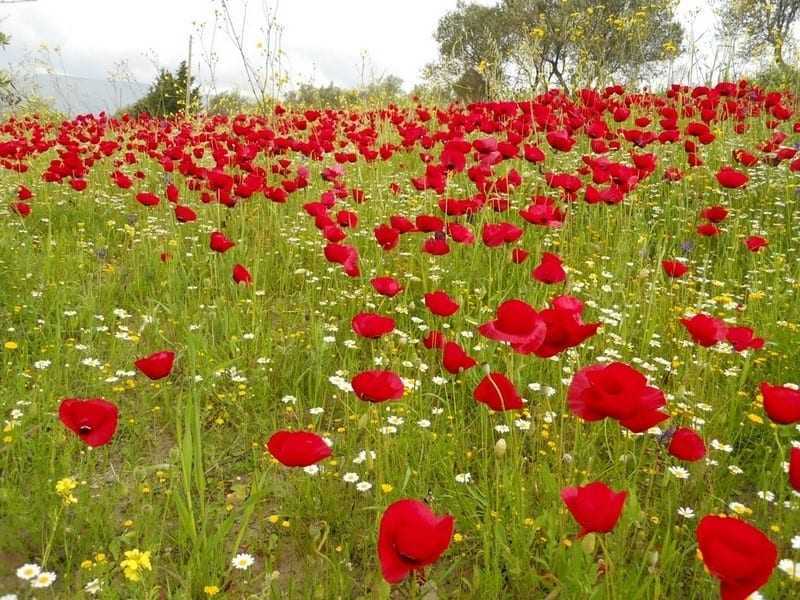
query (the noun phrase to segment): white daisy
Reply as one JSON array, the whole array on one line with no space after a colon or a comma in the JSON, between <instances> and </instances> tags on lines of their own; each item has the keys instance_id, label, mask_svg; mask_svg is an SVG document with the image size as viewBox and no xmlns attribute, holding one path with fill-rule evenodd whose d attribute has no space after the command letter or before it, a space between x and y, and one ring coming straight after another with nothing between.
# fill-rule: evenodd
<instances>
[{"instance_id":1,"label":"white daisy","mask_svg":"<svg viewBox=\"0 0 800 600\"><path fill-rule=\"evenodd\" d=\"M55 573L51 572L40 572L30 583L32 588L47 588L51 586L55 581L57 577Z\"/></svg>"},{"instance_id":2,"label":"white daisy","mask_svg":"<svg viewBox=\"0 0 800 600\"><path fill-rule=\"evenodd\" d=\"M17 577L21 579L29 581L35 578L41 573L41 569L38 565L34 564L25 564L18 568L16 572Z\"/></svg>"},{"instance_id":3,"label":"white daisy","mask_svg":"<svg viewBox=\"0 0 800 600\"><path fill-rule=\"evenodd\" d=\"M233 567L239 570L246 570L253 565L255 561L253 556L249 554L245 553L240 553L235 556L231 561Z\"/></svg>"}]
</instances>

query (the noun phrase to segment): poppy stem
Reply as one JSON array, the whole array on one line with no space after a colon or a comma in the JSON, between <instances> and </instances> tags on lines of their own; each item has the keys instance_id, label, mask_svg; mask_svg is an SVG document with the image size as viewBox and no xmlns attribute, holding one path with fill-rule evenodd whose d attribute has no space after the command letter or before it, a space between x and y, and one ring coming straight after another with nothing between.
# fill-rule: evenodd
<instances>
[{"instance_id":1,"label":"poppy stem","mask_svg":"<svg viewBox=\"0 0 800 600\"><path fill-rule=\"evenodd\" d=\"M58 527L62 513L63 513L64 507L63 502L56 515L52 531L49 538L42 557L42 567L43 569L46 565Z\"/></svg>"},{"instance_id":2,"label":"poppy stem","mask_svg":"<svg viewBox=\"0 0 800 600\"><path fill-rule=\"evenodd\" d=\"M597 538L601 548L603 552L603 556L605 565L605 571L607 576L607 580L611 593L611 597L615 597L613 591L613 564L610 558L609 552L602 535L598 535Z\"/></svg>"}]
</instances>

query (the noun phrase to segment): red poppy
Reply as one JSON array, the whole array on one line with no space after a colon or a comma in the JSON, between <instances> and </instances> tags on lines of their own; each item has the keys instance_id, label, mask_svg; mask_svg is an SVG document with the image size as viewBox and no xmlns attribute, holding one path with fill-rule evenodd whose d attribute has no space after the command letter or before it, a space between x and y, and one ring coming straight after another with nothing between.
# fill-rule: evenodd
<instances>
[{"instance_id":1,"label":"red poppy","mask_svg":"<svg viewBox=\"0 0 800 600\"><path fill-rule=\"evenodd\" d=\"M754 592L766 584L777 563L777 547L760 530L737 518L721 516L709 515L702 518L696 530L696 537L703 561L710 574L720 581L721 600L745 600Z\"/></svg>"},{"instance_id":2,"label":"red poppy","mask_svg":"<svg viewBox=\"0 0 800 600\"><path fill-rule=\"evenodd\" d=\"M547 327L544 321L534 308L521 300L513 299L504 302L497 308L497 318L480 326L479 330L482 335L493 340L509 343L515 351L524 354L530 354L536 351L542 344L546 335Z\"/></svg>"},{"instance_id":3,"label":"red poppy","mask_svg":"<svg viewBox=\"0 0 800 600\"><path fill-rule=\"evenodd\" d=\"M377 546L382 575L387 582L394 584L403 581L412 571L416 571L436 562L449 546L454 528L454 519L451 515L436 516L424 502L410 499L402 499L391 504L383 514L380 523Z\"/></svg>"},{"instance_id":4,"label":"red poppy","mask_svg":"<svg viewBox=\"0 0 800 600\"><path fill-rule=\"evenodd\" d=\"M422 249L425 253L437 256L445 255L449 253L450 249L446 239L439 237L433 237L426 240L422 245Z\"/></svg>"},{"instance_id":5,"label":"red poppy","mask_svg":"<svg viewBox=\"0 0 800 600\"><path fill-rule=\"evenodd\" d=\"M545 252L542 257L540 264L532 270L532 277L538 281L547 284L551 284L563 282L566 278L566 273L562 265L562 259L553 253Z\"/></svg>"},{"instance_id":6,"label":"red poppy","mask_svg":"<svg viewBox=\"0 0 800 600\"><path fill-rule=\"evenodd\" d=\"M373 313L360 313L353 317L351 324L353 330L356 334L366 338L379 338L391 332L395 329L396 323L393 318Z\"/></svg>"},{"instance_id":7,"label":"red poppy","mask_svg":"<svg viewBox=\"0 0 800 600\"><path fill-rule=\"evenodd\" d=\"M577 346L596 333L601 323L584 324L582 318L583 304L576 298L569 296L560 296L551 300L551 308L542 311L538 314L544 321L547 329L544 341L533 353L542 358L548 358L557 354L568 348Z\"/></svg>"},{"instance_id":8,"label":"red poppy","mask_svg":"<svg viewBox=\"0 0 800 600\"><path fill-rule=\"evenodd\" d=\"M689 318L682 318L681 322L690 334L695 342L704 347L708 347L712 346L726 338L728 327L722 320L701 313Z\"/></svg>"},{"instance_id":9,"label":"red poppy","mask_svg":"<svg viewBox=\"0 0 800 600\"><path fill-rule=\"evenodd\" d=\"M440 316L449 317L459 310L459 304L454 301L446 292L440 290L435 292L425 294L424 299L426 307L435 315Z\"/></svg>"},{"instance_id":10,"label":"red poppy","mask_svg":"<svg viewBox=\"0 0 800 600\"><path fill-rule=\"evenodd\" d=\"M702 438L693 429L681 427L677 429L672 433L667 450L673 456L683 461L694 462L702 459L706 454L706 447Z\"/></svg>"},{"instance_id":11,"label":"red poppy","mask_svg":"<svg viewBox=\"0 0 800 600\"><path fill-rule=\"evenodd\" d=\"M789 481L791 486L795 491L800 492L800 448L793 447L790 451L789 470Z\"/></svg>"},{"instance_id":12,"label":"red poppy","mask_svg":"<svg viewBox=\"0 0 800 600\"><path fill-rule=\"evenodd\" d=\"M374 237L380 246L385 250L390 250L398 245L400 236L400 231L385 224L381 224L373 230Z\"/></svg>"},{"instance_id":13,"label":"red poppy","mask_svg":"<svg viewBox=\"0 0 800 600\"><path fill-rule=\"evenodd\" d=\"M719 205L717 205L710 207L706 208L701 211L701 217L706 219L714 223L718 223L724 221L728 215L728 211L724 207Z\"/></svg>"},{"instance_id":14,"label":"red poppy","mask_svg":"<svg viewBox=\"0 0 800 600\"><path fill-rule=\"evenodd\" d=\"M697 227L697 233L702 236L707 237L712 237L717 235L721 232L718 227L712 223L703 223Z\"/></svg>"},{"instance_id":15,"label":"red poppy","mask_svg":"<svg viewBox=\"0 0 800 600\"><path fill-rule=\"evenodd\" d=\"M485 376L474 390L473 396L476 401L485 404L494 411L516 410L523 408L522 400L514 385L504 374L494 372Z\"/></svg>"},{"instance_id":16,"label":"red poppy","mask_svg":"<svg viewBox=\"0 0 800 600\"><path fill-rule=\"evenodd\" d=\"M252 282L252 275L242 264L237 264L233 266L232 277L235 283L238 284L250 285Z\"/></svg>"},{"instance_id":17,"label":"red poppy","mask_svg":"<svg viewBox=\"0 0 800 600\"><path fill-rule=\"evenodd\" d=\"M445 342L443 346L443 366L450 374L457 374L473 367L477 364L476 360L469 356L461 346L454 342Z\"/></svg>"},{"instance_id":18,"label":"red poppy","mask_svg":"<svg viewBox=\"0 0 800 600\"><path fill-rule=\"evenodd\" d=\"M139 192L136 196L136 200L141 204L145 206L154 206L160 204L160 199L157 195L150 192Z\"/></svg>"},{"instance_id":19,"label":"red poppy","mask_svg":"<svg viewBox=\"0 0 800 600\"><path fill-rule=\"evenodd\" d=\"M745 186L749 180L749 178L746 174L731 167L725 166L718 171L716 175L717 180L722 187L732 189L739 188Z\"/></svg>"},{"instance_id":20,"label":"red poppy","mask_svg":"<svg viewBox=\"0 0 800 600\"><path fill-rule=\"evenodd\" d=\"M547 133L546 138L549 145L553 148L560 151L569 152L576 142L576 139L571 138L568 132L564 130L552 131Z\"/></svg>"},{"instance_id":21,"label":"red poppy","mask_svg":"<svg viewBox=\"0 0 800 600\"><path fill-rule=\"evenodd\" d=\"M606 533L611 531L618 521L627 496L627 491L615 492L600 480L583 486L562 488L560 495L562 500L581 528L578 537L582 537L589 533Z\"/></svg>"},{"instance_id":22,"label":"red poppy","mask_svg":"<svg viewBox=\"0 0 800 600\"><path fill-rule=\"evenodd\" d=\"M194 210L187 206L183 205L176 205L175 208L175 214L176 220L183 223L195 221L197 219L197 215Z\"/></svg>"},{"instance_id":23,"label":"red poppy","mask_svg":"<svg viewBox=\"0 0 800 600\"><path fill-rule=\"evenodd\" d=\"M152 380L158 380L167 377L171 372L173 367L175 356L174 352L170 351L160 351L143 358L136 360L134 364L142 373Z\"/></svg>"},{"instance_id":24,"label":"red poppy","mask_svg":"<svg viewBox=\"0 0 800 600\"><path fill-rule=\"evenodd\" d=\"M792 424L800 422L800 391L784 386L774 386L766 382L760 383L760 390L763 397L763 402L764 408L769 418L774 422L780 424Z\"/></svg>"},{"instance_id":25,"label":"red poppy","mask_svg":"<svg viewBox=\"0 0 800 600\"><path fill-rule=\"evenodd\" d=\"M766 341L763 338L755 337L753 329L742 326L732 326L727 329L726 340L733 346L735 350L740 352L750 349L762 349Z\"/></svg>"},{"instance_id":26,"label":"red poppy","mask_svg":"<svg viewBox=\"0 0 800 600\"><path fill-rule=\"evenodd\" d=\"M756 253L762 248L768 246L768 241L764 238L760 236L749 236L744 242L749 251Z\"/></svg>"},{"instance_id":27,"label":"red poppy","mask_svg":"<svg viewBox=\"0 0 800 600\"><path fill-rule=\"evenodd\" d=\"M59 405L59 417L62 423L88 445L92 447L99 447L109 442L116 431L118 420L118 410L116 405L101 398L88 399L66 398Z\"/></svg>"},{"instance_id":28,"label":"red poppy","mask_svg":"<svg viewBox=\"0 0 800 600\"><path fill-rule=\"evenodd\" d=\"M228 238L222 233L218 231L215 231L210 234L210 248L214 251L221 253L223 253L235 246L234 242Z\"/></svg>"},{"instance_id":29,"label":"red poppy","mask_svg":"<svg viewBox=\"0 0 800 600\"><path fill-rule=\"evenodd\" d=\"M31 206L25 202L20 201L18 202L14 202L10 204L11 211L24 218L29 216L31 212Z\"/></svg>"},{"instance_id":30,"label":"red poppy","mask_svg":"<svg viewBox=\"0 0 800 600\"><path fill-rule=\"evenodd\" d=\"M394 278L386 276L387 277L376 277L371 280L371 284L377 293L390 298L395 296L404 290L403 286Z\"/></svg>"},{"instance_id":31,"label":"red poppy","mask_svg":"<svg viewBox=\"0 0 800 600\"><path fill-rule=\"evenodd\" d=\"M17 193L18 199L21 201L25 201L29 200L34 196L30 189L23 185L19 185Z\"/></svg>"},{"instance_id":32,"label":"red poppy","mask_svg":"<svg viewBox=\"0 0 800 600\"><path fill-rule=\"evenodd\" d=\"M305 467L316 463L330 456L331 449L322 437L310 432L302 431L278 431L271 436L266 446L270 454L282 464L289 467Z\"/></svg>"},{"instance_id":33,"label":"red poppy","mask_svg":"<svg viewBox=\"0 0 800 600\"><path fill-rule=\"evenodd\" d=\"M679 261L671 260L663 260L661 264L664 271L669 277L676 278L680 278L688 272L688 267L683 263Z\"/></svg>"},{"instance_id":34,"label":"red poppy","mask_svg":"<svg viewBox=\"0 0 800 600\"><path fill-rule=\"evenodd\" d=\"M377 403L402 398L404 391L404 386L399 376L393 372L376 370L377 371L365 371L358 374L351 380L351 384L356 395L359 399L370 402Z\"/></svg>"},{"instance_id":35,"label":"red poppy","mask_svg":"<svg viewBox=\"0 0 800 600\"><path fill-rule=\"evenodd\" d=\"M482 231L482 240L487 247L496 247L506 243L510 243L519 239L523 233L522 229L512 224L503 222L495 224L491 223L484 224Z\"/></svg>"},{"instance_id":36,"label":"red poppy","mask_svg":"<svg viewBox=\"0 0 800 600\"><path fill-rule=\"evenodd\" d=\"M438 331L431 331L423 340L424 346L428 349L443 349L446 341L445 337L442 332Z\"/></svg>"},{"instance_id":37,"label":"red poppy","mask_svg":"<svg viewBox=\"0 0 800 600\"><path fill-rule=\"evenodd\" d=\"M586 367L576 372L568 389L568 404L572 413L587 421L597 421L606 418L615 419L624 427L635 433L640 433L667 419L669 415L658 410L666 404L663 392L657 388L647 385L647 378L627 364L619 362L615 362L606 365L598 364Z\"/></svg>"},{"instance_id":38,"label":"red poppy","mask_svg":"<svg viewBox=\"0 0 800 600\"><path fill-rule=\"evenodd\" d=\"M521 248L513 248L511 255L511 260L516 264L520 264L526 260L529 256L529 252Z\"/></svg>"}]
</instances>

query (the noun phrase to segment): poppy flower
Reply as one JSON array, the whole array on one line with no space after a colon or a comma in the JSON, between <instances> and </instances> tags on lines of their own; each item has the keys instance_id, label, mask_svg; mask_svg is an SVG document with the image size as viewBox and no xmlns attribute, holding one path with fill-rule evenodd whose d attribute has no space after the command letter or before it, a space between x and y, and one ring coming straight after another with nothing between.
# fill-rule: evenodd
<instances>
[{"instance_id":1,"label":"poppy flower","mask_svg":"<svg viewBox=\"0 0 800 600\"><path fill-rule=\"evenodd\" d=\"M796 492L800 492L800 448L796 448L792 447L790 451L789 470L789 481L791 486Z\"/></svg>"},{"instance_id":2,"label":"poppy flower","mask_svg":"<svg viewBox=\"0 0 800 600\"><path fill-rule=\"evenodd\" d=\"M422 250L426 253L435 256L441 256L449 253L450 249L446 239L439 237L433 237L423 241Z\"/></svg>"},{"instance_id":3,"label":"poppy flower","mask_svg":"<svg viewBox=\"0 0 800 600\"><path fill-rule=\"evenodd\" d=\"M241 284L250 285L252 282L252 276L248 270L241 264L237 264L233 266L232 277L236 284Z\"/></svg>"},{"instance_id":4,"label":"poppy flower","mask_svg":"<svg viewBox=\"0 0 800 600\"><path fill-rule=\"evenodd\" d=\"M586 421L597 421L607 418L615 419L624 427L635 433L640 433L667 419L669 415L658 410L666 404L663 392L657 388L647 385L647 378L629 365L619 362L614 362L606 365L600 364L588 366L575 373L568 389L568 404L572 413Z\"/></svg>"},{"instance_id":5,"label":"poppy flower","mask_svg":"<svg viewBox=\"0 0 800 600\"><path fill-rule=\"evenodd\" d=\"M602 482L598 481L583 486L562 488L560 495L562 500L581 528L577 537L581 538L589 533L606 533L611 531L618 521L627 496L627 491L616 492Z\"/></svg>"},{"instance_id":6,"label":"poppy flower","mask_svg":"<svg viewBox=\"0 0 800 600\"><path fill-rule=\"evenodd\" d=\"M430 310L430 312L437 316L449 317L459 310L459 305L445 292L440 290L435 292L425 294L424 299L426 307Z\"/></svg>"},{"instance_id":7,"label":"poppy flower","mask_svg":"<svg viewBox=\"0 0 800 600\"><path fill-rule=\"evenodd\" d=\"M111 439L116 431L118 420L118 410L116 405L101 398L88 399L66 398L59 405L59 418L63 424L88 445L92 447L97 447L107 444Z\"/></svg>"},{"instance_id":8,"label":"poppy flower","mask_svg":"<svg viewBox=\"0 0 800 600\"><path fill-rule=\"evenodd\" d=\"M724 221L728 215L728 211L724 207L719 205L716 205L711 207L705 208L701 211L701 217L710 221L714 223L718 223Z\"/></svg>"},{"instance_id":9,"label":"poppy flower","mask_svg":"<svg viewBox=\"0 0 800 600\"><path fill-rule=\"evenodd\" d=\"M390 250L398 245L400 237L400 231L392 227L385 224L381 224L372 231L378 244L385 250Z\"/></svg>"},{"instance_id":10,"label":"poppy flower","mask_svg":"<svg viewBox=\"0 0 800 600\"><path fill-rule=\"evenodd\" d=\"M576 298L569 296L560 296L551 301L551 308L540 311L539 316L544 320L546 327L546 334L543 342L533 353L542 358L548 358L557 354L568 348L577 346L590 337L595 335L601 323L583 323L582 318L583 304Z\"/></svg>"},{"instance_id":11,"label":"poppy flower","mask_svg":"<svg viewBox=\"0 0 800 600\"><path fill-rule=\"evenodd\" d=\"M516 264L520 264L524 262L529 256L529 252L521 248L513 248L511 255L511 260Z\"/></svg>"},{"instance_id":12,"label":"poppy flower","mask_svg":"<svg viewBox=\"0 0 800 600\"><path fill-rule=\"evenodd\" d=\"M706 454L706 447L702 438L693 429L682 427L677 429L672 433L667 450L673 456L681 460L689 462L694 462L702 459Z\"/></svg>"},{"instance_id":13,"label":"poppy flower","mask_svg":"<svg viewBox=\"0 0 800 600\"><path fill-rule=\"evenodd\" d=\"M10 203L10 210L20 216L24 218L29 216L31 212L31 208L29 204L22 201Z\"/></svg>"},{"instance_id":14,"label":"poppy flower","mask_svg":"<svg viewBox=\"0 0 800 600\"><path fill-rule=\"evenodd\" d=\"M717 171L716 178L720 185L725 188L732 189L740 188L746 185L750 178L746 174L731 167L726 166Z\"/></svg>"},{"instance_id":15,"label":"poppy flower","mask_svg":"<svg viewBox=\"0 0 800 600\"><path fill-rule=\"evenodd\" d=\"M722 320L701 313L689 318L682 318L681 322L690 334L694 341L698 344L704 347L708 347L712 346L726 338L728 327Z\"/></svg>"},{"instance_id":16,"label":"poppy flower","mask_svg":"<svg viewBox=\"0 0 800 600\"><path fill-rule=\"evenodd\" d=\"M569 133L563 129L559 131L552 131L547 133L546 138L549 145L553 148L560 151L566 152L570 151L576 142L576 140L570 137Z\"/></svg>"},{"instance_id":17,"label":"poppy flower","mask_svg":"<svg viewBox=\"0 0 800 600\"><path fill-rule=\"evenodd\" d=\"M411 499L403 499L393 503L386 509L381 518L378 537L378 555L383 577L388 583L395 584L404 580L411 572L419 570L437 561L449 546L453 534L454 518L449 515L439 516L433 513L425 503Z\"/></svg>"},{"instance_id":18,"label":"poppy flower","mask_svg":"<svg viewBox=\"0 0 800 600\"><path fill-rule=\"evenodd\" d=\"M509 343L515 351L524 354L531 354L539 348L545 339L547 327L544 321L533 307L521 300L512 299L504 302L497 308L497 318L480 326L479 331L483 336L493 340Z\"/></svg>"},{"instance_id":19,"label":"poppy flower","mask_svg":"<svg viewBox=\"0 0 800 600\"><path fill-rule=\"evenodd\" d=\"M512 243L521 237L523 233L522 229L510 223L485 223L482 230L482 240L487 247L496 247L506 243Z\"/></svg>"},{"instance_id":20,"label":"poppy flower","mask_svg":"<svg viewBox=\"0 0 800 600\"><path fill-rule=\"evenodd\" d=\"M667 276L674 278L680 278L688 272L688 267L683 263L679 261L671 260L663 260L661 264L663 269Z\"/></svg>"},{"instance_id":21,"label":"poppy flower","mask_svg":"<svg viewBox=\"0 0 800 600\"><path fill-rule=\"evenodd\" d=\"M210 234L210 249L216 252L223 253L235 246L234 242L228 238L222 233L218 231L215 231Z\"/></svg>"},{"instance_id":22,"label":"poppy flower","mask_svg":"<svg viewBox=\"0 0 800 600\"><path fill-rule=\"evenodd\" d=\"M401 398L404 392L404 386L399 376L393 372L377 370L375 371L365 371L358 374L350 381L354 392L359 399L370 402L377 403Z\"/></svg>"},{"instance_id":23,"label":"poppy flower","mask_svg":"<svg viewBox=\"0 0 800 600\"><path fill-rule=\"evenodd\" d=\"M540 264L532 270L532 277L538 281L547 284L551 284L563 282L566 278L566 273L562 265L562 259L553 253L545 252L542 257Z\"/></svg>"},{"instance_id":24,"label":"poppy flower","mask_svg":"<svg viewBox=\"0 0 800 600\"><path fill-rule=\"evenodd\" d=\"M774 422L780 424L792 424L800 422L800 391L784 386L774 386L766 382L761 382L760 387L765 411L770 419Z\"/></svg>"},{"instance_id":25,"label":"poppy flower","mask_svg":"<svg viewBox=\"0 0 800 600\"><path fill-rule=\"evenodd\" d=\"M443 349L445 344L446 340L442 332L438 331L431 331L423 340L423 345L428 349Z\"/></svg>"},{"instance_id":26,"label":"poppy flower","mask_svg":"<svg viewBox=\"0 0 800 600\"><path fill-rule=\"evenodd\" d=\"M760 236L749 236L744 242L748 250L754 253L758 252L764 247L768 246L768 241L764 238Z\"/></svg>"},{"instance_id":27,"label":"poppy flower","mask_svg":"<svg viewBox=\"0 0 800 600\"><path fill-rule=\"evenodd\" d=\"M187 206L183 205L176 205L175 208L175 214L176 220L183 223L195 221L197 219L197 215L194 210Z\"/></svg>"},{"instance_id":28,"label":"poppy flower","mask_svg":"<svg viewBox=\"0 0 800 600\"><path fill-rule=\"evenodd\" d=\"M282 464L289 467L304 467L312 465L330 456L331 449L322 437L310 432L302 431L278 431L271 436L266 446L270 454Z\"/></svg>"},{"instance_id":29,"label":"poppy flower","mask_svg":"<svg viewBox=\"0 0 800 600\"><path fill-rule=\"evenodd\" d=\"M20 201L25 201L29 200L34 196L30 189L23 185L19 185L17 193L17 196Z\"/></svg>"},{"instance_id":30,"label":"poppy flower","mask_svg":"<svg viewBox=\"0 0 800 600\"><path fill-rule=\"evenodd\" d=\"M763 338L755 337L753 329L741 326L728 327L725 339L733 346L736 351L741 352L750 349L762 349L766 341Z\"/></svg>"},{"instance_id":31,"label":"poppy flower","mask_svg":"<svg viewBox=\"0 0 800 600\"><path fill-rule=\"evenodd\" d=\"M136 196L136 200L141 204L149 207L158 205L160 202L160 198L156 194L149 192L139 192Z\"/></svg>"},{"instance_id":32,"label":"poppy flower","mask_svg":"<svg viewBox=\"0 0 800 600\"><path fill-rule=\"evenodd\" d=\"M373 313L360 313L353 317L351 324L353 330L356 334L366 338L379 338L391 332L395 329L396 322L393 318Z\"/></svg>"},{"instance_id":33,"label":"poppy flower","mask_svg":"<svg viewBox=\"0 0 800 600\"><path fill-rule=\"evenodd\" d=\"M376 292L387 297L393 297L400 293L404 288L396 279L386 276L388 277L376 277L371 280L371 285Z\"/></svg>"},{"instance_id":34,"label":"poppy flower","mask_svg":"<svg viewBox=\"0 0 800 600\"><path fill-rule=\"evenodd\" d=\"M175 355L173 351L160 351L135 361L136 368L151 380L158 380L167 377L171 372L173 367Z\"/></svg>"},{"instance_id":35,"label":"poppy flower","mask_svg":"<svg viewBox=\"0 0 800 600\"><path fill-rule=\"evenodd\" d=\"M720 581L721 600L745 600L754 592L766 584L777 563L777 549L774 543L760 530L737 518L711 515L702 518L696 530L696 537L703 562L711 575Z\"/></svg>"},{"instance_id":36,"label":"poppy flower","mask_svg":"<svg viewBox=\"0 0 800 600\"><path fill-rule=\"evenodd\" d=\"M478 362L468 355L460 345L454 342L445 342L443 346L443 366L450 374L456 374L474 367Z\"/></svg>"},{"instance_id":37,"label":"poppy flower","mask_svg":"<svg viewBox=\"0 0 800 600\"><path fill-rule=\"evenodd\" d=\"M718 227L712 223L703 223L697 227L697 233L704 237L712 237L718 235L720 231Z\"/></svg>"},{"instance_id":38,"label":"poppy flower","mask_svg":"<svg viewBox=\"0 0 800 600\"><path fill-rule=\"evenodd\" d=\"M494 372L485 376L474 390L473 397L476 401L485 404L494 411L514 410L523 408L522 400L514 385L504 374Z\"/></svg>"}]
</instances>

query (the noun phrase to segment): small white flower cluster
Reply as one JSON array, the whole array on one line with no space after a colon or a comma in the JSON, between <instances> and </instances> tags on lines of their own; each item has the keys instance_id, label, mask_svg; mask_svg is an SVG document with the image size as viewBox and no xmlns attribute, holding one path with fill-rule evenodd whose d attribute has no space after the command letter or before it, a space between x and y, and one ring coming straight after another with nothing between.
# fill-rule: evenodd
<instances>
[{"instance_id":1,"label":"small white flower cluster","mask_svg":"<svg viewBox=\"0 0 800 600\"><path fill-rule=\"evenodd\" d=\"M40 566L34 563L29 563L23 565L16 570L17 577L29 583L32 588L39 589L50 587L55 581L57 577L55 572L43 571Z\"/></svg>"}]
</instances>

